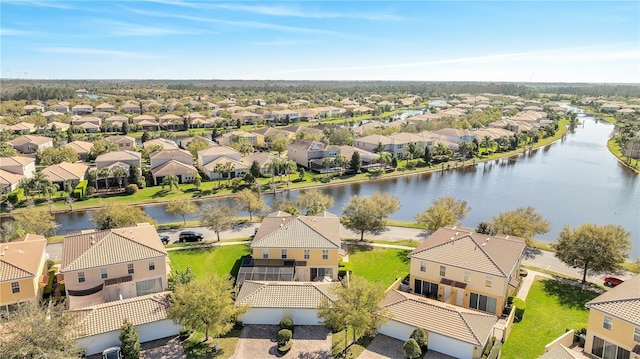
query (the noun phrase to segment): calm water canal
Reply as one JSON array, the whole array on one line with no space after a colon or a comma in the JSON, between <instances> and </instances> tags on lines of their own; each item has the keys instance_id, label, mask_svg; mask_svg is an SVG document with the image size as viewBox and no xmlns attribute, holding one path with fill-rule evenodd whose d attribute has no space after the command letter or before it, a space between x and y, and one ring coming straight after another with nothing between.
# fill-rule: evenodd
<instances>
[{"instance_id":1,"label":"calm water canal","mask_svg":"<svg viewBox=\"0 0 640 359\"><path fill-rule=\"evenodd\" d=\"M532 206L551 223L551 231L537 239L552 242L564 225L576 226L588 222L599 224L619 224L632 233L633 248L630 254L631 259L640 257L640 176L619 164L606 148L606 143L613 130L613 125L587 116L582 116L583 125L579 126L574 133L568 133L566 138L547 147L513 157L480 164L473 168L412 175L400 178L345 185L322 189L324 193L330 194L336 201L330 212L340 214L344 205L352 195L369 195L377 191L388 192L398 197L402 205L401 209L392 215L392 219L413 221L415 214L424 210L434 198L442 196L453 196L467 201L472 208L462 225L475 228L480 221L490 220L493 215L523 206ZM73 230L92 228L89 211L57 215L57 220L61 225L59 235ZM182 219L167 214L162 205L145 206L145 211L160 223L178 221ZM298 191L276 195L296 199ZM266 201L271 202L273 195L265 195Z\"/></svg>"}]
</instances>

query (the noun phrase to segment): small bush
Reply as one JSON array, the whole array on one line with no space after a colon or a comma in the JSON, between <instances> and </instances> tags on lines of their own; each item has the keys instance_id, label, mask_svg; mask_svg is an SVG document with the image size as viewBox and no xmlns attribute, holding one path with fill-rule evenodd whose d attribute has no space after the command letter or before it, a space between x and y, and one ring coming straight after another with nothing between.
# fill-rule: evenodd
<instances>
[{"instance_id":1,"label":"small bush","mask_svg":"<svg viewBox=\"0 0 640 359\"><path fill-rule=\"evenodd\" d=\"M483 358L487 358L491 351L495 343L496 339L496 337L491 337L489 341L485 347L482 356Z\"/></svg>"},{"instance_id":2,"label":"small bush","mask_svg":"<svg viewBox=\"0 0 640 359\"><path fill-rule=\"evenodd\" d=\"M185 329L181 329L179 333L179 338L182 342L183 341L189 338L192 333L190 330Z\"/></svg>"},{"instance_id":3,"label":"small bush","mask_svg":"<svg viewBox=\"0 0 640 359\"><path fill-rule=\"evenodd\" d=\"M410 359L419 358L422 356L422 352L419 345L418 344L415 339L411 338L409 338L404 344L402 348L403 353Z\"/></svg>"},{"instance_id":4,"label":"small bush","mask_svg":"<svg viewBox=\"0 0 640 359\"><path fill-rule=\"evenodd\" d=\"M501 350L502 344L499 340L498 342L496 342L490 354L487 358L488 359L497 359L499 355Z\"/></svg>"},{"instance_id":5,"label":"small bush","mask_svg":"<svg viewBox=\"0 0 640 359\"><path fill-rule=\"evenodd\" d=\"M285 354L291 349L293 341L290 341L289 342L281 346L280 345L277 347L277 351L279 355L283 355Z\"/></svg>"},{"instance_id":6,"label":"small bush","mask_svg":"<svg viewBox=\"0 0 640 359\"><path fill-rule=\"evenodd\" d=\"M279 326L282 330L283 329L293 330L293 320L290 318L284 318L280 321Z\"/></svg>"},{"instance_id":7,"label":"small bush","mask_svg":"<svg viewBox=\"0 0 640 359\"><path fill-rule=\"evenodd\" d=\"M10 203L12 204L16 204L22 199L20 198L24 199L24 191L22 188L18 188L10 193L7 198Z\"/></svg>"},{"instance_id":8,"label":"small bush","mask_svg":"<svg viewBox=\"0 0 640 359\"><path fill-rule=\"evenodd\" d=\"M86 191L86 195L93 195L96 191L96 189L94 187L90 186L88 187L87 187ZM74 190L74 194L76 193Z\"/></svg>"},{"instance_id":9,"label":"small bush","mask_svg":"<svg viewBox=\"0 0 640 359\"><path fill-rule=\"evenodd\" d=\"M291 340L292 336L292 331L288 329L281 329L278 333L278 339L277 337L278 343L283 345L287 343Z\"/></svg>"},{"instance_id":10,"label":"small bush","mask_svg":"<svg viewBox=\"0 0 640 359\"><path fill-rule=\"evenodd\" d=\"M417 328L411 333L410 338L415 340L420 347L423 348L427 345L427 336L425 332L422 328Z\"/></svg>"},{"instance_id":11,"label":"small bush","mask_svg":"<svg viewBox=\"0 0 640 359\"><path fill-rule=\"evenodd\" d=\"M126 194L129 195L135 194L138 190L138 186L135 184L130 184L126 186L125 191Z\"/></svg>"},{"instance_id":12,"label":"small bush","mask_svg":"<svg viewBox=\"0 0 640 359\"><path fill-rule=\"evenodd\" d=\"M523 317L526 309L526 303L522 300L519 298L514 298L513 301L513 305L516 307L515 312L515 316L522 320Z\"/></svg>"}]
</instances>

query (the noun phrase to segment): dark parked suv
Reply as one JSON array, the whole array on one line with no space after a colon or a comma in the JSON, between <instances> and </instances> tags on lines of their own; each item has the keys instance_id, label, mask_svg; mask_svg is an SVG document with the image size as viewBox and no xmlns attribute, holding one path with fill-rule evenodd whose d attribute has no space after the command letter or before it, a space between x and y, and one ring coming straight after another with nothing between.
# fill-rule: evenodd
<instances>
[{"instance_id":1,"label":"dark parked suv","mask_svg":"<svg viewBox=\"0 0 640 359\"><path fill-rule=\"evenodd\" d=\"M179 237L178 242L193 242L202 241L204 237L205 236L201 233L192 231L184 231L179 234Z\"/></svg>"}]
</instances>

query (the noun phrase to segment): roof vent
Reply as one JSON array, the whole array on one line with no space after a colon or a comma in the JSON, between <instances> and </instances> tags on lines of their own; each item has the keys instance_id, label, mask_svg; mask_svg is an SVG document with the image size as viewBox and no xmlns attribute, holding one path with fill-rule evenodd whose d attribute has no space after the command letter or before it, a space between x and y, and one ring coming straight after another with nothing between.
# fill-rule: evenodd
<instances>
[{"instance_id":1,"label":"roof vent","mask_svg":"<svg viewBox=\"0 0 640 359\"><path fill-rule=\"evenodd\" d=\"M95 242L97 241L93 240L90 242L92 246L93 245L97 243Z\"/></svg>"},{"instance_id":2,"label":"roof vent","mask_svg":"<svg viewBox=\"0 0 640 359\"><path fill-rule=\"evenodd\" d=\"M5 254L5 252L4 251L0 253L0 256L4 256Z\"/></svg>"},{"instance_id":3,"label":"roof vent","mask_svg":"<svg viewBox=\"0 0 640 359\"><path fill-rule=\"evenodd\" d=\"M486 242L484 243L482 243L483 248L485 245L486 247Z\"/></svg>"},{"instance_id":4,"label":"roof vent","mask_svg":"<svg viewBox=\"0 0 640 359\"><path fill-rule=\"evenodd\" d=\"M455 232L455 236L458 236L459 234L459 232Z\"/></svg>"},{"instance_id":5,"label":"roof vent","mask_svg":"<svg viewBox=\"0 0 640 359\"><path fill-rule=\"evenodd\" d=\"M490 239L492 238L488 237L486 239L487 242L491 240Z\"/></svg>"}]
</instances>

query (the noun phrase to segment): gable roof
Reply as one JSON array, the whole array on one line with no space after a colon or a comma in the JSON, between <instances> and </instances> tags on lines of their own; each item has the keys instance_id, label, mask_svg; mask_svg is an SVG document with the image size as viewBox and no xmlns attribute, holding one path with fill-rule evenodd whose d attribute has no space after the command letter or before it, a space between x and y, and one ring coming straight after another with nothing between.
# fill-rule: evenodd
<instances>
[{"instance_id":1,"label":"gable roof","mask_svg":"<svg viewBox=\"0 0 640 359\"><path fill-rule=\"evenodd\" d=\"M497 316L475 310L456 306L413 294L393 290L387 293L380 305L388 310L388 317L393 320L413 326L422 328L426 331L435 333L480 347L483 347L491 335L493 327L498 320Z\"/></svg>"},{"instance_id":2,"label":"gable roof","mask_svg":"<svg viewBox=\"0 0 640 359\"><path fill-rule=\"evenodd\" d=\"M90 167L82 163L76 163L62 162L62 163L54 165L49 166L43 169L42 173L46 175L48 179L54 182L63 182L69 180L79 180L84 177L89 168Z\"/></svg>"},{"instance_id":3,"label":"gable roof","mask_svg":"<svg viewBox=\"0 0 640 359\"><path fill-rule=\"evenodd\" d=\"M41 145L50 142L52 142L52 139L48 137L39 136L33 135L24 135L12 140L7 142L9 144L13 146L19 146L30 143L38 145Z\"/></svg>"},{"instance_id":4,"label":"gable roof","mask_svg":"<svg viewBox=\"0 0 640 359\"><path fill-rule=\"evenodd\" d=\"M238 294L236 301L236 305L247 305L254 308L297 308L316 309L323 298L333 301L337 300L334 288L341 283L333 282L334 283L321 282L295 282L291 281L283 282L275 282L257 281L245 280Z\"/></svg>"},{"instance_id":5,"label":"gable roof","mask_svg":"<svg viewBox=\"0 0 640 359\"><path fill-rule=\"evenodd\" d=\"M135 160L141 160L141 154L137 152L125 150L123 151L114 151L102 154L98 156L95 160L95 162L110 161Z\"/></svg>"},{"instance_id":6,"label":"gable roof","mask_svg":"<svg viewBox=\"0 0 640 359\"><path fill-rule=\"evenodd\" d=\"M193 163L193 157L191 153L187 150L179 149L177 147L173 149L166 149L159 151L154 152L149 155L150 160L165 159L176 159L180 160L180 159L188 161L189 163Z\"/></svg>"},{"instance_id":7,"label":"gable roof","mask_svg":"<svg viewBox=\"0 0 640 359\"><path fill-rule=\"evenodd\" d=\"M77 141L70 142L64 145L63 147L71 148L72 149L78 153L89 153L93 147L93 143L91 142L76 140Z\"/></svg>"},{"instance_id":8,"label":"gable roof","mask_svg":"<svg viewBox=\"0 0 640 359\"><path fill-rule=\"evenodd\" d=\"M2 157L2 161L0 164L0 168L4 168L9 166L13 166L17 165L22 166L26 165L32 162L35 163L35 158L33 158L22 156L15 156L11 157Z\"/></svg>"},{"instance_id":9,"label":"gable roof","mask_svg":"<svg viewBox=\"0 0 640 359\"><path fill-rule=\"evenodd\" d=\"M640 326L640 275L636 275L615 287L607 291L586 304L587 308L596 310L616 317L623 320L631 323L636 326Z\"/></svg>"},{"instance_id":10,"label":"gable roof","mask_svg":"<svg viewBox=\"0 0 640 359\"><path fill-rule=\"evenodd\" d=\"M166 162L161 165L151 169L152 175L155 177L172 175L179 175L187 173L198 173L197 169L192 165L186 164L182 162L173 159Z\"/></svg>"},{"instance_id":11,"label":"gable roof","mask_svg":"<svg viewBox=\"0 0 640 359\"><path fill-rule=\"evenodd\" d=\"M167 252L162 243L154 226L147 223L142 223L133 226L106 230L89 230L71 233L64 237L61 269L61 273L85 269L166 256Z\"/></svg>"},{"instance_id":12,"label":"gable roof","mask_svg":"<svg viewBox=\"0 0 640 359\"><path fill-rule=\"evenodd\" d=\"M339 249L341 245L340 234L340 223L338 217L327 212L323 212L323 216L293 216L287 213L279 211L270 214L263 219L262 223L251 244L251 248L310 248Z\"/></svg>"},{"instance_id":13,"label":"gable roof","mask_svg":"<svg viewBox=\"0 0 640 359\"><path fill-rule=\"evenodd\" d=\"M119 331L125 319L127 319L134 325L157 322L167 319L167 311L169 307L169 302L168 297L171 292L162 292L158 293L124 299L72 310L71 313L75 314L80 323L80 327L75 335L76 338L92 336L113 331Z\"/></svg>"},{"instance_id":14,"label":"gable roof","mask_svg":"<svg viewBox=\"0 0 640 359\"><path fill-rule=\"evenodd\" d=\"M143 147L146 148L151 147L149 146L157 145L161 146L164 150L173 150L178 149L178 146L174 141L162 138L158 138L156 139L150 140L143 143Z\"/></svg>"},{"instance_id":15,"label":"gable roof","mask_svg":"<svg viewBox=\"0 0 640 359\"><path fill-rule=\"evenodd\" d=\"M108 136L104 138L107 141L112 142L117 144L120 143L135 143L135 138L129 136L121 135L111 135L113 136Z\"/></svg>"},{"instance_id":16,"label":"gable roof","mask_svg":"<svg viewBox=\"0 0 640 359\"><path fill-rule=\"evenodd\" d=\"M38 271L45 254L47 243L45 237L33 234L28 234L11 242L0 244L0 282L6 282L29 278L39 275Z\"/></svg>"},{"instance_id":17,"label":"gable roof","mask_svg":"<svg viewBox=\"0 0 640 359\"><path fill-rule=\"evenodd\" d=\"M19 182L23 177L24 179L24 175L12 173L0 168L0 189L3 187L12 185Z\"/></svg>"},{"instance_id":18,"label":"gable roof","mask_svg":"<svg viewBox=\"0 0 640 359\"><path fill-rule=\"evenodd\" d=\"M473 232L471 229L453 226L446 226L437 230L421 243L414 251L409 254L410 258L420 259L471 270L501 277L508 277L520 259L526 245L524 239L517 237L500 235L490 236Z\"/></svg>"},{"instance_id":19,"label":"gable roof","mask_svg":"<svg viewBox=\"0 0 640 359\"><path fill-rule=\"evenodd\" d=\"M538 359L576 359L577 357L572 351L572 350L568 348L561 344L559 345L540 356Z\"/></svg>"}]
</instances>

